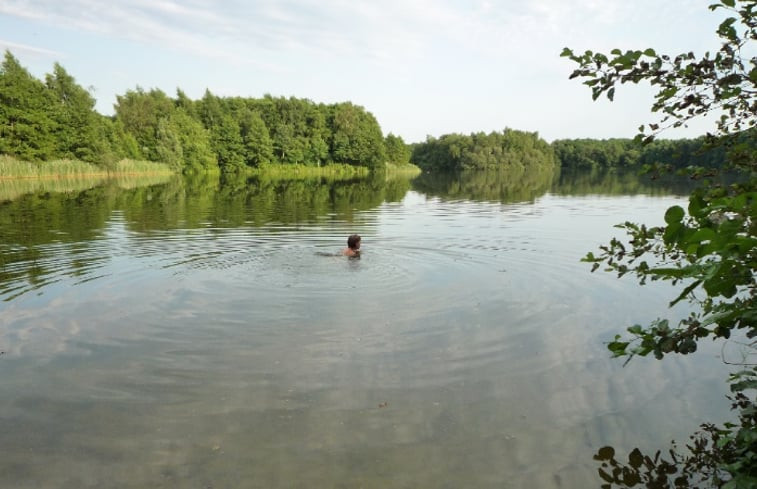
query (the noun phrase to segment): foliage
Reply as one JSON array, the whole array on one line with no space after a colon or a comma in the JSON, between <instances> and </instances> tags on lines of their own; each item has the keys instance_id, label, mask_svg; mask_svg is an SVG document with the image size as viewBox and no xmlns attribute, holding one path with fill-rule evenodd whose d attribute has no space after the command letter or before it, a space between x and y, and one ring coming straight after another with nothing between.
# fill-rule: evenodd
<instances>
[{"instance_id":1,"label":"foliage","mask_svg":"<svg viewBox=\"0 0 757 489\"><path fill-rule=\"evenodd\" d=\"M18 61L10 52L6 51L3 63L0 67L0 154L12 155L25 160L38 161L49 159L55 156L55 143L54 134L57 126L50 108L55 105L53 95L42 82L34 78Z\"/></svg>"},{"instance_id":2,"label":"foliage","mask_svg":"<svg viewBox=\"0 0 757 489\"><path fill-rule=\"evenodd\" d=\"M577 56L567 47L562 53L580 66L570 76L585 78L595 100L604 93L611 101L617 84L646 81L658 89L652 110L662 114L661 122L640 127L638 139L649 142L662 128L681 126L693 118L710 114L718 115L716 134L708 135L708 145L725 147L730 165L744 172L741 182L730 185L705 185L691 193L687 211L678 205L669 208L664 217L665 225L652 227L628 222L618 226L626 231L628 240L613 239L597 256L590 252L585 259L595 270L601 266L620 275L634 274L642 285L648 280L665 280L680 288L670 305L685 301L691 305L691 314L673 326L668 319L657 319L648 326L635 325L629 328L630 339L618 335L608 346L614 356L655 355L659 360L669 353L687 354L696 351L698 342L707 337L724 340L737 333L751 339L757 336L757 181L753 172L757 161L754 133L757 122L757 57L747 58L757 37L757 0L720 0L711 10L725 9L730 15L716 29L723 44L715 54L706 53L698 59L692 52L675 56L659 55L652 49L641 51L612 51L610 56L589 51ZM651 481L659 474L672 473L671 465L682 474L671 483L677 487L706 485L733 488L757 487L757 432L754 421L756 402L744 393L757 387L754 371L730 378L731 386L737 394L734 407L739 410L740 425L726 424L720 428L705 424L689 457L672 456L671 460L643 458L638 451L632 452L629 466L613 465L613 455L606 449L598 457L612 468L612 474L600 472L610 488L613 483L629 486L638 484L642 475L649 487L672 487L667 479L654 486ZM630 470L630 478L616 476Z\"/></svg>"},{"instance_id":3,"label":"foliage","mask_svg":"<svg viewBox=\"0 0 757 489\"><path fill-rule=\"evenodd\" d=\"M591 88L594 100L605 94L609 100L614 99L616 84L647 82L658 89L651 109L661 114L661 121L639 127L640 137L650 141L661 131L669 127L680 127L692 119L714 111L718 112L717 128L719 135L735 134L755 126L755 105L754 98L757 93L757 59L750 50L750 42L757 40L756 4L755 0L723 0L710 6L711 10L726 9L730 15L718 25L717 33L722 42L720 49L713 54L708 52L699 58L692 52L675 55L659 54L653 49L623 51L614 48L609 56L588 50L578 56L566 47L561 54L580 65L572 74L571 78L579 77L588 78L583 83Z\"/></svg>"},{"instance_id":4,"label":"foliage","mask_svg":"<svg viewBox=\"0 0 757 489\"><path fill-rule=\"evenodd\" d=\"M422 171L419 167L410 163L399 165L387 162L386 167L386 173L387 177L394 175L398 175L415 176L421 173Z\"/></svg>"},{"instance_id":5,"label":"foliage","mask_svg":"<svg viewBox=\"0 0 757 489\"><path fill-rule=\"evenodd\" d=\"M411 154L411 150L409 146L405 144L405 143L401 136L397 136L391 133L389 133L385 138L384 143L386 151L386 161L396 166L406 165L410 163Z\"/></svg>"},{"instance_id":6,"label":"foliage","mask_svg":"<svg viewBox=\"0 0 757 489\"><path fill-rule=\"evenodd\" d=\"M707 168L721 168L726 160L724 147L712 148L705 136L693 139L666 140L657 139L645 145L633 139L624 139L618 138L602 140L586 139L554 140L551 145L562 168L593 170L598 169L611 169L657 167L664 166L671 169L682 169L692 166Z\"/></svg>"},{"instance_id":7,"label":"foliage","mask_svg":"<svg viewBox=\"0 0 757 489\"><path fill-rule=\"evenodd\" d=\"M474 133L469 135L449 134L436 138L429 136L424 143L414 144L411 161L425 171L450 171L519 168L547 168L552 169L557 165L552 148L535 133L506 129L501 132L483 133Z\"/></svg>"},{"instance_id":8,"label":"foliage","mask_svg":"<svg viewBox=\"0 0 757 489\"><path fill-rule=\"evenodd\" d=\"M363 166L370 168L377 168L385 162L385 154L383 137L380 129L373 115L367 112L361 107L348 103L342 103L334 106L331 112L329 121L333 131L331 141L331 150L334 161Z\"/></svg>"},{"instance_id":9,"label":"foliage","mask_svg":"<svg viewBox=\"0 0 757 489\"><path fill-rule=\"evenodd\" d=\"M77 159L94 163L98 162L101 156L109 150L100 137L99 130L102 117L94 111L95 100L88 91L79 86L60 64L56 63L52 74L46 75L46 87L53 96L55 102L52 108L52 118L56 121L54 136L57 148L55 152L58 157Z\"/></svg>"},{"instance_id":10,"label":"foliage","mask_svg":"<svg viewBox=\"0 0 757 489\"><path fill-rule=\"evenodd\" d=\"M207 90L200 100L193 101L179 88L174 99L157 89L146 90L138 87L116 97L115 117L105 117L94 111L95 99L83 88L57 62L43 82L34 78L7 50L0 74L0 153L31 161L44 161L54 159L79 159L107 168L124 158L141 159L164 163L185 173L219 170L236 172L268 165L293 165L319 167L337 163L381 171L387 162L384 137L376 118L362 107L350 103L318 104L306 99L265 96L261 98L219 97ZM392 135L389 141L393 163L407 163L409 149L402 139Z\"/></svg>"},{"instance_id":11,"label":"foliage","mask_svg":"<svg viewBox=\"0 0 757 489\"><path fill-rule=\"evenodd\" d=\"M757 487L757 411L752 400L744 394L744 390L757 387L757 369L742 371L732 376L732 409L738 412L738 424L726 423L724 430L711 423L703 423L700 430L691 436L686 448L688 453L681 454L674 443L666 458L659 449L653 456L643 454L637 447L629 453L627 463L616 460L614 448L607 446L600 448L594 458L600 463L599 476L605 483L602 488L643 486L652 489L710 486L733 489Z\"/></svg>"}]
</instances>

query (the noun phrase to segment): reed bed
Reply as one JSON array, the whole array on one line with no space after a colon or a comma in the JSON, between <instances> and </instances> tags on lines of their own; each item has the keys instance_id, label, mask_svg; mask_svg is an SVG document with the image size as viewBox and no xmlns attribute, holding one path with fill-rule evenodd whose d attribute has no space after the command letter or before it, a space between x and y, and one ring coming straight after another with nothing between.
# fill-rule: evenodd
<instances>
[{"instance_id":1,"label":"reed bed","mask_svg":"<svg viewBox=\"0 0 757 489\"><path fill-rule=\"evenodd\" d=\"M414 176L418 175L423 172L417 165L411 164L398 165L391 163L386 163L386 170L387 176Z\"/></svg>"},{"instance_id":2,"label":"reed bed","mask_svg":"<svg viewBox=\"0 0 757 489\"><path fill-rule=\"evenodd\" d=\"M120 174L169 174L174 173L166 164L134 160L122 160L109 167L102 167L76 160L63 159L44 162L33 162L23 161L7 155L0 155L0 179L6 180L11 179L69 178L89 176L104 176Z\"/></svg>"},{"instance_id":3,"label":"reed bed","mask_svg":"<svg viewBox=\"0 0 757 489\"><path fill-rule=\"evenodd\" d=\"M41 192L78 192L104 184L109 184L126 189L168 182L174 173L166 165L150 162L131 160L122 160L109 168L105 168L75 160L58 160L40 163L23 161L6 155L0 155L0 202L14 200L26 194Z\"/></svg>"}]
</instances>

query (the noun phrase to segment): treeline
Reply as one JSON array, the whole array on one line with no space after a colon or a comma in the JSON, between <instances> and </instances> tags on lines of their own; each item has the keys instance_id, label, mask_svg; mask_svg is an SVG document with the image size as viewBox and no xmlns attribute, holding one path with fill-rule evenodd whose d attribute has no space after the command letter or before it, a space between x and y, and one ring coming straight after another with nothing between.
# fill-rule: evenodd
<instances>
[{"instance_id":1,"label":"treeline","mask_svg":"<svg viewBox=\"0 0 757 489\"><path fill-rule=\"evenodd\" d=\"M388 162L403 166L409 162L410 150L401 137L390 134L384 137L376 118L362 107L350 103L320 104L304 99L265 96L261 98L219 97L208 90L200 100L191 100L179 88L174 98L157 89L146 91L138 87L116 97L115 116L104 116L94 110L96 99L56 62L53 72L40 81L29 73L10 52L6 51L0 70L0 153L28 161L47 161L55 159L77 159L106 167L123 158L163 162L180 171L215 170L233 171L268 165L295 165L316 166L339 164L380 169Z\"/></svg>"},{"instance_id":2,"label":"treeline","mask_svg":"<svg viewBox=\"0 0 757 489\"><path fill-rule=\"evenodd\" d=\"M665 165L675 168L694 166L709 168L721 167L726 160L725 148L708 149L706 137L701 138L670 140L658 139L648 144L644 145L632 139L569 139L553 141L552 146L562 168L586 170L632 168L639 168L645 165Z\"/></svg>"},{"instance_id":3,"label":"treeline","mask_svg":"<svg viewBox=\"0 0 757 489\"><path fill-rule=\"evenodd\" d=\"M705 138L655 141L643 146L630 139L584 139L556 140L550 145L535 133L508 129L501 132L444 135L438 138L428 136L425 142L408 145L398 136L389 133L385 138L375 117L362 107L349 102L325 104L304 99L266 96L260 98L220 97L207 90L200 100L192 100L178 88L175 98L157 89L145 90L138 87L116 97L114 116L102 115L95 111L95 98L57 63L43 81L36 78L7 50L0 68L0 153L26 161L41 162L62 159L80 160L109 169L123 159L162 162L179 172L222 171L234 172L273 165L288 165L292 168L343 165L373 170L385 168L386 162L400 167L411 162L427 172L503 169L552 170L557 166L567 169L635 168L650 164L665 164L676 168L688 166L720 167L726 159L724 149L707 150Z\"/></svg>"},{"instance_id":4,"label":"treeline","mask_svg":"<svg viewBox=\"0 0 757 489\"><path fill-rule=\"evenodd\" d=\"M554 169L557 163L552 149L548 143L539 137L537 133L506 129L501 132L462 134L449 134L436 138L429 135L425 142L412 145L411 161L425 171L435 172L448 171L502 169Z\"/></svg>"}]
</instances>

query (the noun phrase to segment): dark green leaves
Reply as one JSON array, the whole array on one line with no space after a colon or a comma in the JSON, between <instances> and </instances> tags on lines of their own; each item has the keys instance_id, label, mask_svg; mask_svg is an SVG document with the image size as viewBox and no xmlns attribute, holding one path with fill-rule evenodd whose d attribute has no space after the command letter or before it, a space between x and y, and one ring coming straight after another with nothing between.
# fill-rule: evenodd
<instances>
[{"instance_id":1,"label":"dark green leaves","mask_svg":"<svg viewBox=\"0 0 757 489\"><path fill-rule=\"evenodd\" d=\"M670 225L671 224L676 224L681 222L684 216L684 210L679 206L673 206L668 209L665 214L665 222Z\"/></svg>"},{"instance_id":2,"label":"dark green leaves","mask_svg":"<svg viewBox=\"0 0 757 489\"><path fill-rule=\"evenodd\" d=\"M621 276L633 273L642 285L648 280L663 280L681 288L669 305L687 302L690 314L673 326L665 319L656 319L647 326L635 325L627 328L627 339L618 334L607 346L614 357L653 354L658 360L670 353L688 354L696 352L700 338L727 339L738 332L750 339L757 337L757 165L757 61L752 57L757 36L757 3L753 0L721 0L709 9L724 8L731 14L716 27L721 43L716 51L699 57L690 51L675 55L658 55L654 50L634 51L611 50L609 59L595 52L569 58L579 65L570 77L581 78L591 89L593 99L604 93L611 99L618 84L647 82L657 91L651 109L661 117L660 121L639 126L638 141L651 141L658 132L687 124L690 120L712 114L718 117L713 135L708 135L708 145L725 148L734 168L745 170L738 185L713 185L708 182L689 196L688 217L681 206L671 206L664 215L665 228L655 228L626 222L621 226L627 233L625 241L614 238L596 254L588 254L584 261L592 262L592 271L601 265ZM671 460L643 455L637 448L630 453L627 465L616 460L613 448L604 446L594 458L602 463L598 471L603 488L638 486L654 488L711 486L732 489L757 487L757 406L743 391L757 389L757 370L730 378L734 410L738 410L740 424L728 423L721 429L707 423L687 447L690 454L681 456L671 449ZM701 169L690 169L691 178L702 178Z\"/></svg>"}]
</instances>

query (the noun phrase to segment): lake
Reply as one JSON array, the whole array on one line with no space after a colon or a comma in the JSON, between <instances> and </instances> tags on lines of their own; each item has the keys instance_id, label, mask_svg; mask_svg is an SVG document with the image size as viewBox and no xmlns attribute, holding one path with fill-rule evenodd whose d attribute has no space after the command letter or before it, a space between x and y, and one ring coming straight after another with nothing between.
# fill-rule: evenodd
<instances>
[{"instance_id":1,"label":"lake","mask_svg":"<svg viewBox=\"0 0 757 489\"><path fill-rule=\"evenodd\" d=\"M659 225L666 207L687 202L685 182L652 183L622 175L539 176L516 180L483 174L351 182L179 179L139 186L105 184L86 190L8 192L0 204L0 472L4 488L322 488L600 487L593 455L604 444L620 450L666 448L672 438L684 442L702 421L723 419L729 413L725 382L729 369L709 341L694 356L633 360L626 366L610 358L604 344L631 324L687 314L685 308L667 309L674 289L658 283L639 288L633 280L591 270L580 258L621 232L611 226L629 219ZM338 255L352 232L363 236L359 260Z\"/></svg>"}]
</instances>

